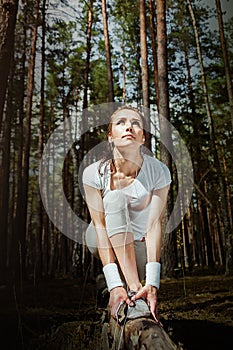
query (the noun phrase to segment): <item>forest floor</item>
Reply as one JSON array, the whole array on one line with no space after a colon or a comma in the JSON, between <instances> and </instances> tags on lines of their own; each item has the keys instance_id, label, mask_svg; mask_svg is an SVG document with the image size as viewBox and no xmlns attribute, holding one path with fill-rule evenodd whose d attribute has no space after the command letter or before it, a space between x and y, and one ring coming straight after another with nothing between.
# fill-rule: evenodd
<instances>
[{"instance_id":1,"label":"forest floor","mask_svg":"<svg viewBox=\"0 0 233 350\"><path fill-rule=\"evenodd\" d=\"M1 350L26 349L66 349L60 345L56 345L56 338L62 325L82 325L79 329L79 335L85 333L86 341L86 347L76 345L75 349L95 349L93 337L93 329L101 328L106 314L105 310L96 307L96 291L95 284L90 282L84 284L82 280L67 277L53 280L42 280L35 283L28 281L21 286L21 292L17 291L12 287L0 286L0 346ZM233 329L233 277L210 275L212 276L195 276L161 281L161 287L159 293L159 315L165 329L176 344L181 344L181 348L186 350L215 349L232 349ZM87 344L89 338L91 344Z\"/></svg>"}]
</instances>

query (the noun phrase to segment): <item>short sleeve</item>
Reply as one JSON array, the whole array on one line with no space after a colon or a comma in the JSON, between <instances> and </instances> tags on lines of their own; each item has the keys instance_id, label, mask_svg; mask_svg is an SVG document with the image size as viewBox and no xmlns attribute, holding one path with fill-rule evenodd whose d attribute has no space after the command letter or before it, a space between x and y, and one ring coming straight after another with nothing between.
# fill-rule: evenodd
<instances>
[{"instance_id":1,"label":"short sleeve","mask_svg":"<svg viewBox=\"0 0 233 350\"><path fill-rule=\"evenodd\" d=\"M155 190L163 188L167 186L171 183L171 175L168 167L162 162L156 158L148 155L143 155L144 159L144 161L141 170L139 174L139 179L142 183L143 185L149 192Z\"/></svg>"},{"instance_id":2,"label":"short sleeve","mask_svg":"<svg viewBox=\"0 0 233 350\"><path fill-rule=\"evenodd\" d=\"M155 190L163 188L167 186L171 183L171 176L169 168L162 162L157 159L156 158L156 162L154 164L154 171L153 186L153 190Z\"/></svg>"},{"instance_id":3,"label":"short sleeve","mask_svg":"<svg viewBox=\"0 0 233 350\"><path fill-rule=\"evenodd\" d=\"M100 190L102 189L102 185L101 176L99 172L99 162L95 162L84 169L82 178L83 184L83 185L87 185L95 188Z\"/></svg>"}]
</instances>

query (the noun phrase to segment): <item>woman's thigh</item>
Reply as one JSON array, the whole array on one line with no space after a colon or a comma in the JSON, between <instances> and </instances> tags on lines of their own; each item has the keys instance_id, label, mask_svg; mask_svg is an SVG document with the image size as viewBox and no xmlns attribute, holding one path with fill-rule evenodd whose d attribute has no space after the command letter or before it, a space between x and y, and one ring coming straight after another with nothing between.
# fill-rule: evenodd
<instances>
[{"instance_id":1,"label":"woman's thigh","mask_svg":"<svg viewBox=\"0 0 233 350\"><path fill-rule=\"evenodd\" d=\"M137 267L138 271L139 279L140 281L145 280L146 268L147 259L146 242L144 241L134 241L135 252L136 262Z\"/></svg>"}]
</instances>

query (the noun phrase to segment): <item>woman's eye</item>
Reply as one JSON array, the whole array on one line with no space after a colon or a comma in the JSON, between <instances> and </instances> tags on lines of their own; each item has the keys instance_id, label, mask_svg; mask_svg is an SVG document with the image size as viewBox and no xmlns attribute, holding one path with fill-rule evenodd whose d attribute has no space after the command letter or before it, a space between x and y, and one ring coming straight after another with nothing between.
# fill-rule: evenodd
<instances>
[{"instance_id":1,"label":"woman's eye","mask_svg":"<svg viewBox=\"0 0 233 350\"><path fill-rule=\"evenodd\" d=\"M118 120L116 124L119 125L124 123L124 121L123 120L119 120L119 122Z\"/></svg>"},{"instance_id":2,"label":"woman's eye","mask_svg":"<svg viewBox=\"0 0 233 350\"><path fill-rule=\"evenodd\" d=\"M137 126L141 127L140 122L138 121L133 121L132 123L133 125L137 125Z\"/></svg>"}]
</instances>

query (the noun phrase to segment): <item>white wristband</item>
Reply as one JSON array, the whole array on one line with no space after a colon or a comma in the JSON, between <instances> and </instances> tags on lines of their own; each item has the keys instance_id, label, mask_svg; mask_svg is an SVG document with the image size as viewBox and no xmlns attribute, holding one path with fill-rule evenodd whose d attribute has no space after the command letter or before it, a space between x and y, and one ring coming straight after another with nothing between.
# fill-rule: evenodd
<instances>
[{"instance_id":1,"label":"white wristband","mask_svg":"<svg viewBox=\"0 0 233 350\"><path fill-rule=\"evenodd\" d=\"M160 283L160 276L161 264L158 262L150 262L146 264L146 285L151 285L159 289Z\"/></svg>"},{"instance_id":2,"label":"white wristband","mask_svg":"<svg viewBox=\"0 0 233 350\"><path fill-rule=\"evenodd\" d=\"M122 286L123 286L123 284L122 282L119 274L117 265L114 263L109 263L103 267L103 270L105 277L109 293L113 288L117 287Z\"/></svg>"}]
</instances>

